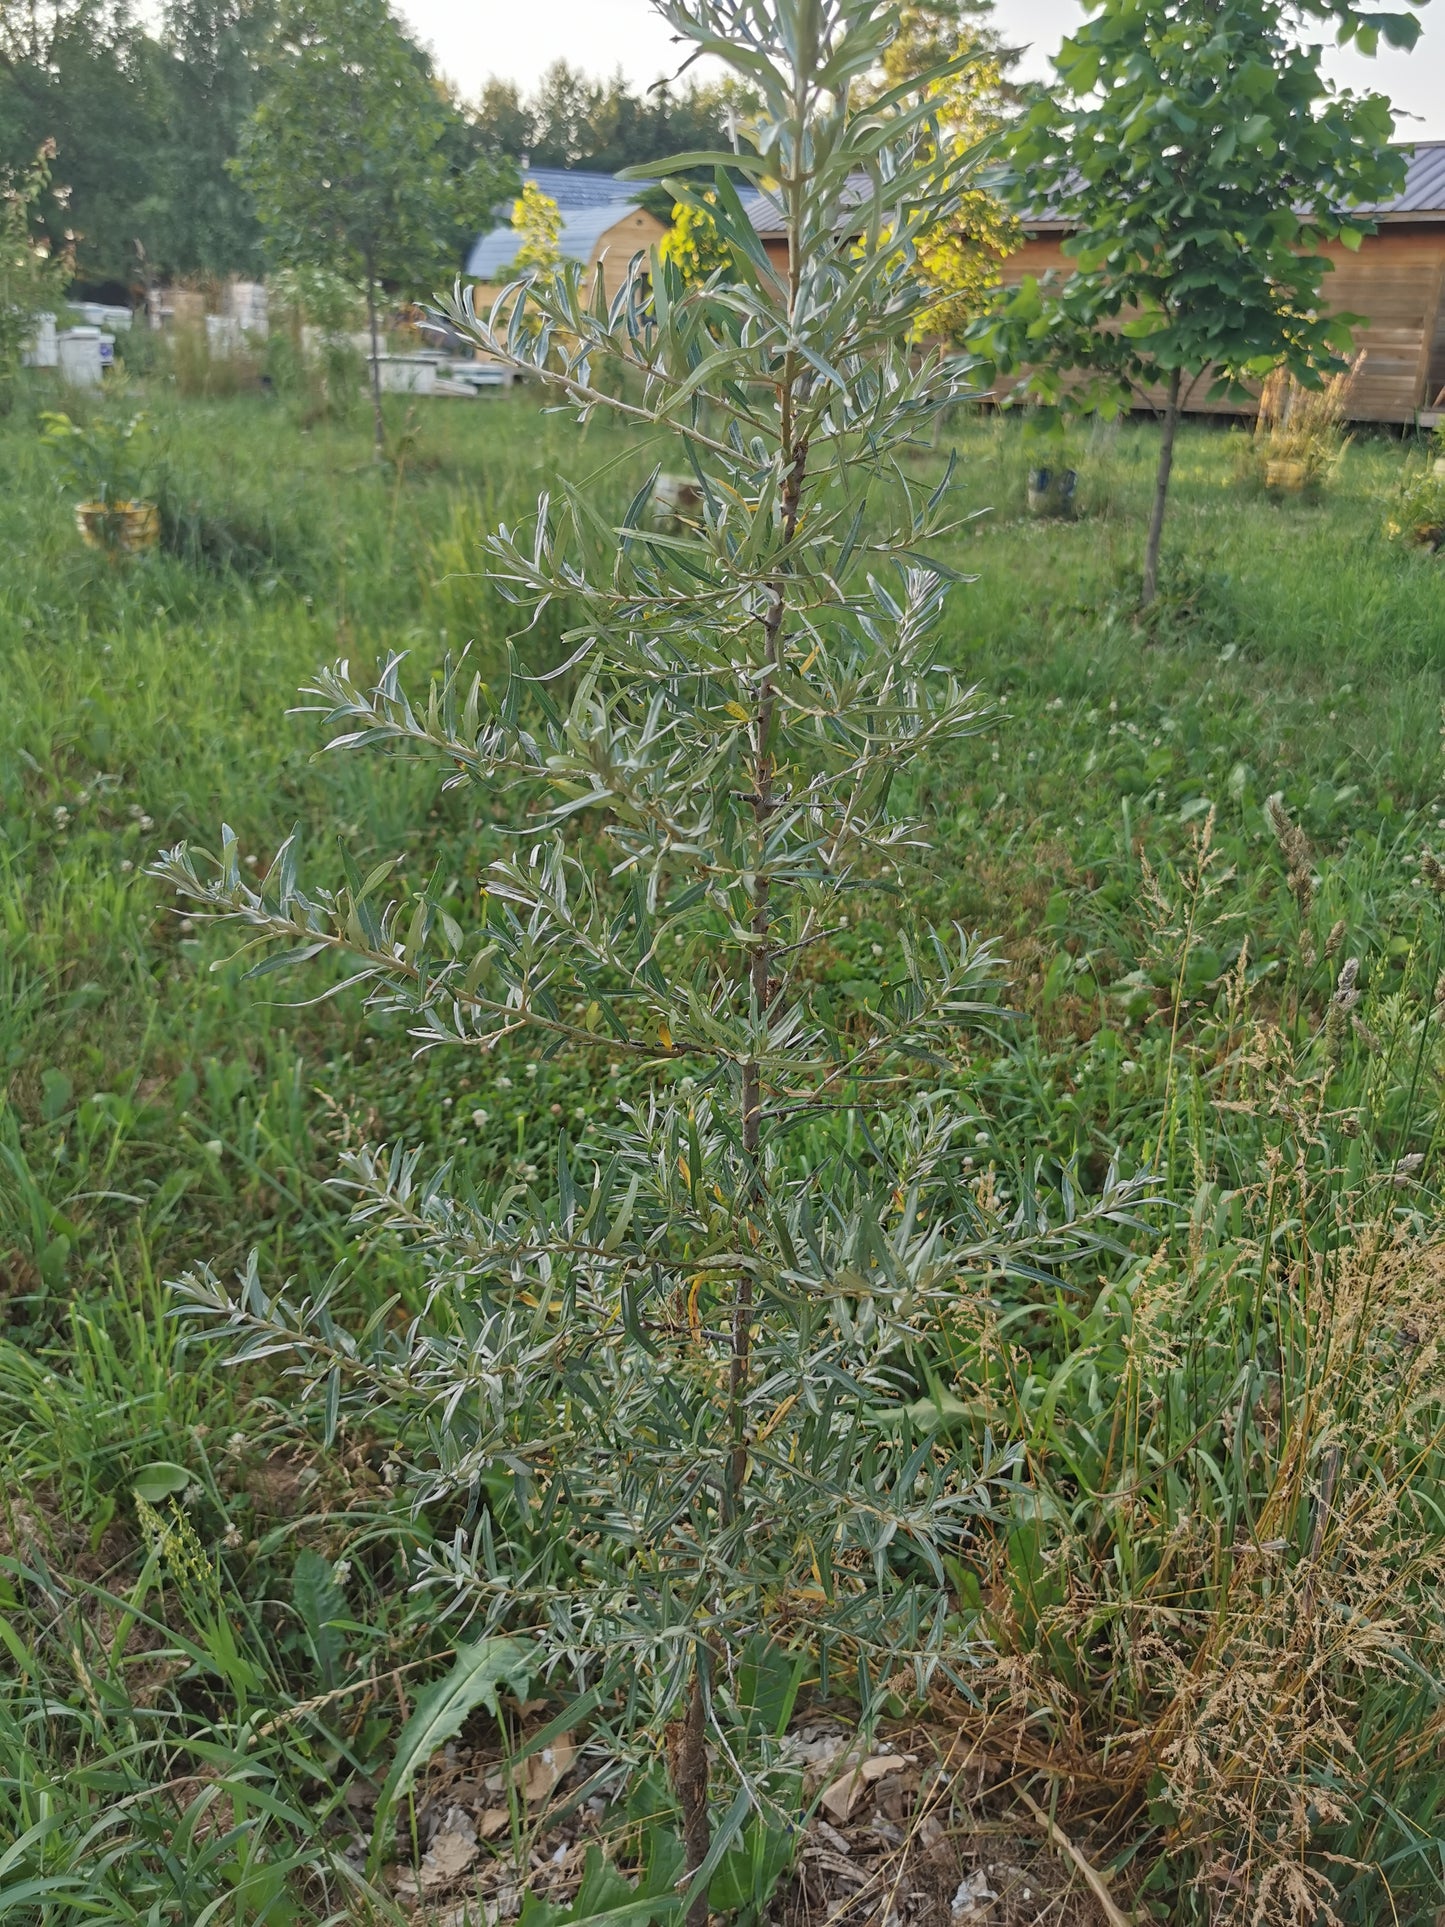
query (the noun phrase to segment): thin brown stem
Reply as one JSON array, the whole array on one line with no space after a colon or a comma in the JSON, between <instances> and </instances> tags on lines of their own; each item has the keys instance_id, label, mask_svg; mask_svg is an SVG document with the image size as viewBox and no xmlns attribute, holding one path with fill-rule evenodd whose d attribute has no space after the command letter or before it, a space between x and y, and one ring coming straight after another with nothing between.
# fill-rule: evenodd
<instances>
[{"instance_id":1,"label":"thin brown stem","mask_svg":"<svg viewBox=\"0 0 1445 1927\"><path fill-rule=\"evenodd\" d=\"M757 834L758 858L751 923L753 940L748 965L748 986L754 1011L761 1018L773 998L770 888L764 857L768 821L776 807L774 785L776 772L772 741L776 706L775 679L782 667L785 590L781 573L772 581L765 623L766 668L763 675L754 739L754 781L752 804ZM748 1467L743 1411L750 1362L754 1299L752 1275L745 1272L739 1280L733 1315L729 1395L733 1440L728 1482L729 1502L735 1512ZM781 402L783 456L786 464L782 501L784 545L791 545L796 529L807 461L807 441L792 446L792 368L785 371ZM753 1203L760 1192L759 1154L761 1146L762 1094L760 1066L751 1058L742 1066L742 1140L749 1166Z\"/></svg>"},{"instance_id":2,"label":"thin brown stem","mask_svg":"<svg viewBox=\"0 0 1445 1927\"><path fill-rule=\"evenodd\" d=\"M1181 406L1182 371L1176 368L1171 375L1163 425L1163 433L1146 548L1141 599L1141 607L1148 608L1154 601L1157 591L1158 567L1163 525Z\"/></svg>"},{"instance_id":3,"label":"thin brown stem","mask_svg":"<svg viewBox=\"0 0 1445 1927\"><path fill-rule=\"evenodd\" d=\"M376 297L376 285L369 259L366 270L366 296L370 342L371 376L375 457L378 463L384 461L385 445L385 433L381 394L379 362L379 330Z\"/></svg>"},{"instance_id":4,"label":"thin brown stem","mask_svg":"<svg viewBox=\"0 0 1445 1927\"><path fill-rule=\"evenodd\" d=\"M672 1729L671 1776L682 1814L687 1874L694 1874L704 1864L711 1844L708 1805L708 1766L706 1746L705 1649L700 1642L695 1654L691 1685L684 1718ZM695 1897L686 1917L687 1927L707 1927L708 1911L706 1888Z\"/></svg>"}]
</instances>

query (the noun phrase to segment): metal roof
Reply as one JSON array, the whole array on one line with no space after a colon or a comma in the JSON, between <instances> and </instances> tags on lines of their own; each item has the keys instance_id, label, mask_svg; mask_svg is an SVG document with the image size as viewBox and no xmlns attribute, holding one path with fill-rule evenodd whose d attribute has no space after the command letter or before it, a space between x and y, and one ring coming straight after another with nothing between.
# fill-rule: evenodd
<instances>
[{"instance_id":1,"label":"metal roof","mask_svg":"<svg viewBox=\"0 0 1445 1927\"><path fill-rule=\"evenodd\" d=\"M1445 218L1445 141L1420 142L1408 150L1406 183L1400 194L1390 201L1372 205L1369 210L1385 218L1399 219L1410 217Z\"/></svg>"},{"instance_id":2,"label":"metal roof","mask_svg":"<svg viewBox=\"0 0 1445 1927\"><path fill-rule=\"evenodd\" d=\"M742 193L740 198L743 209L760 238L780 238L786 234L786 218L782 204L775 194L765 189ZM850 176L844 187L841 199L844 210L871 202L874 190L868 175L860 173Z\"/></svg>"},{"instance_id":3,"label":"metal roof","mask_svg":"<svg viewBox=\"0 0 1445 1927\"><path fill-rule=\"evenodd\" d=\"M525 170L522 179L537 186L556 202L564 220L559 243L563 255L587 262L598 238L636 202L635 185L603 173L541 168ZM1390 201L1366 206L1358 210L1386 221L1445 220L1445 141L1420 142L1407 150L1407 177L1401 193ZM494 279L513 262L518 244L509 206L500 225L478 238L468 259L466 272L481 279ZM760 238L779 238L785 234L784 210L776 197L763 189L742 194L743 208ZM872 190L866 175L850 180L845 197L857 204L868 200ZM1025 220L1026 227L1063 228L1073 224L1046 213Z\"/></svg>"},{"instance_id":4,"label":"metal roof","mask_svg":"<svg viewBox=\"0 0 1445 1927\"><path fill-rule=\"evenodd\" d=\"M1425 219L1445 219L1445 141L1420 142L1407 150L1407 177L1401 193L1388 202L1368 204L1358 210L1386 220ZM742 195L744 209L761 238L777 238L785 233L785 220L780 201L764 190ZM1073 223L1046 212L1025 219L1025 226L1065 228ZM848 197L857 203L866 200L871 192L866 176L859 176L849 182Z\"/></svg>"},{"instance_id":5,"label":"metal roof","mask_svg":"<svg viewBox=\"0 0 1445 1927\"><path fill-rule=\"evenodd\" d=\"M784 211L779 201L772 195L762 189L741 195L742 207L757 234L764 238L777 238L786 232Z\"/></svg>"},{"instance_id":6,"label":"metal roof","mask_svg":"<svg viewBox=\"0 0 1445 1927\"><path fill-rule=\"evenodd\" d=\"M639 190L637 184L621 180L615 175L595 171L529 167L520 171L523 184L534 185L556 202L559 208L565 210L633 199Z\"/></svg>"},{"instance_id":7,"label":"metal roof","mask_svg":"<svg viewBox=\"0 0 1445 1927\"><path fill-rule=\"evenodd\" d=\"M606 173L550 168L523 169L522 183L535 186L555 202L563 219L558 244L562 256L587 262L597 239L635 204L638 186ZM507 204L498 225L478 237L468 257L465 272L484 280L494 280L513 262L521 239L511 224L515 201Z\"/></svg>"},{"instance_id":8,"label":"metal roof","mask_svg":"<svg viewBox=\"0 0 1445 1927\"><path fill-rule=\"evenodd\" d=\"M1445 221L1445 141L1429 141L1401 147L1406 156L1406 181L1400 193L1388 201L1358 204L1349 211L1372 217L1382 222ZM1075 221L1051 208L1042 208L1022 217L1024 228L1036 232L1066 232L1074 229Z\"/></svg>"}]
</instances>

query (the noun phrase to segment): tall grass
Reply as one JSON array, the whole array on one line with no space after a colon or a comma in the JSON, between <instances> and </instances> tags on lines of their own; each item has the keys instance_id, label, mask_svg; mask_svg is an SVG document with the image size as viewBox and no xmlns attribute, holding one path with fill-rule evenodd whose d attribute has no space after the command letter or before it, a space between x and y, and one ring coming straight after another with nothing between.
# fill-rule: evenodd
<instances>
[{"instance_id":1,"label":"tall grass","mask_svg":"<svg viewBox=\"0 0 1445 1927\"><path fill-rule=\"evenodd\" d=\"M1389 441L1356 441L1320 504L1268 503L1235 488L1228 438L1200 428L1181 438L1176 549L1151 631L1134 627L1129 574L1153 431L1129 427L1083 466L1107 513L1043 529L1020 516L1025 453L1008 427L962 422L959 566L978 575L950 652L1002 702L996 728L951 761L897 772L944 847L899 906L836 931L816 967L860 1011L888 978L913 909L998 934L1012 960L1011 1015L939 1076L972 1123L980 1208L1014 1214L1065 1182L1096 1183L1111 1161L1152 1168L1169 1206L1107 1264L1042 1285L973 1281L975 1314L935 1373L953 1448L967 1457L983 1416L1024 1454L1013 1505L956 1576L957 1604L995 1643L974 1704L933 1714L981 1732L1115 1887L1175 1920L1427 1919L1440 1900L1440 1383L1441 925L1422 852L1445 840L1445 611L1433 562L1378 533L1405 459ZM122 568L81 550L22 408L0 429L0 1293L0 1639L0 1904L20 1920L367 1917L349 1845L415 1694L452 1640L410 1585L417 1548L460 1521L411 1517L390 1480L398 1440L356 1429L327 1445L268 1366L232 1374L168 1316L164 1282L201 1258L312 1292L342 1271L364 1312L405 1317L420 1289L407 1259L383 1244L358 1245L326 1180L359 1141L409 1137L480 1187L545 1169L559 1120L594 1148L631 1087L603 1046L534 1064L508 1052L447 1072L340 999L302 1008L241 977L143 878L153 851L229 816L260 870L292 826L389 848L415 822L404 869L464 894L506 840L506 823L441 792L425 768L314 760L314 731L284 704L321 660L407 649L425 670L468 643L485 669L501 659L510 615L476 571L475 531L524 518L544 472L562 467L620 513L657 453L539 412L532 397L425 407L402 472L376 477L360 424L298 426L284 401L175 401L155 380L170 489L169 547ZM296 1600L301 1554L350 1568L334 1691ZM135 1493L152 1466L180 1467L188 1483L152 1504ZM518 642L550 661L561 624Z\"/></svg>"}]
</instances>

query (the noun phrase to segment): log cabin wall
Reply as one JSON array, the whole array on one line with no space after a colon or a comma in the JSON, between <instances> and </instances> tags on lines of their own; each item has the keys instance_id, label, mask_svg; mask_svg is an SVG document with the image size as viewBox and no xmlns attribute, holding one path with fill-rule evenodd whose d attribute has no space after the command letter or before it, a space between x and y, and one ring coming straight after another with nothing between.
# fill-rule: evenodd
<instances>
[{"instance_id":1,"label":"log cabin wall","mask_svg":"<svg viewBox=\"0 0 1445 1927\"><path fill-rule=\"evenodd\" d=\"M1355 330L1355 345L1367 356L1354 388L1351 416L1359 422L1412 424L1420 412L1431 410L1445 382L1445 218L1437 222L1388 223L1363 240L1357 252L1330 245L1321 251L1333 264L1322 282L1328 308L1366 316L1366 323ZM1033 233L1004 266L1005 285L1016 285L1027 276L1068 275L1073 265L1062 249L1064 233L1056 229ZM1202 379L1185 402L1188 413L1235 415L1245 412L1237 401L1210 399ZM1161 407L1163 396L1147 393L1140 406Z\"/></svg>"},{"instance_id":2,"label":"log cabin wall","mask_svg":"<svg viewBox=\"0 0 1445 1927\"><path fill-rule=\"evenodd\" d=\"M1445 223L1386 223L1352 252L1332 245L1321 251L1335 264L1322 285L1329 308L1366 316L1365 324L1355 330L1356 348L1365 351L1365 361L1354 387L1350 414L1360 422L1412 423L1420 410L1428 409L1440 384L1430 388L1440 327L1442 280L1445 276Z\"/></svg>"},{"instance_id":3,"label":"log cabin wall","mask_svg":"<svg viewBox=\"0 0 1445 1927\"><path fill-rule=\"evenodd\" d=\"M1380 225L1354 252L1336 244L1321 251L1333 264L1322 285L1327 307L1367 318L1355 332L1355 344L1367 356L1354 389L1351 412L1354 420L1408 425L1445 418L1445 142L1424 142L1408 150L1406 186L1396 201L1371 211ZM1062 252L1069 226L1056 220L1027 223L1025 240L1002 267L1004 285L1016 285L1027 276L1068 275L1074 263ZM787 253L779 208L764 195L754 195L748 210L772 264L786 273ZM1197 381L1185 404L1187 413L1234 415L1253 412L1235 399L1212 400L1206 378ZM1140 407L1162 408L1163 393L1145 392ZM1015 384L1003 380L994 393L1001 400Z\"/></svg>"},{"instance_id":4,"label":"log cabin wall","mask_svg":"<svg viewBox=\"0 0 1445 1927\"><path fill-rule=\"evenodd\" d=\"M1425 390L1425 410L1431 414L1438 414L1445 410L1445 259L1442 259L1440 282L1437 300L1436 319L1429 355L1429 370ZM1445 256L1445 245L1442 245L1442 256Z\"/></svg>"},{"instance_id":5,"label":"log cabin wall","mask_svg":"<svg viewBox=\"0 0 1445 1927\"><path fill-rule=\"evenodd\" d=\"M649 211L639 207L629 209L620 219L602 233L595 244L588 265L590 269L601 274L606 298L610 302L623 286L633 258L640 252L647 253L668 232L665 224ZM590 291L592 285L589 278L586 285Z\"/></svg>"}]
</instances>

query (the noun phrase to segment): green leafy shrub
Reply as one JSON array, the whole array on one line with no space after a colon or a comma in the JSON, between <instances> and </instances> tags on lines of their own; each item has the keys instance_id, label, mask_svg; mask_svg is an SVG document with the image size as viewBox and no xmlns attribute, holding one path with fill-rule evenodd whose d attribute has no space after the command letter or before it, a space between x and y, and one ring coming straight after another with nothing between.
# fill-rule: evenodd
<instances>
[{"instance_id":1,"label":"green leafy shrub","mask_svg":"<svg viewBox=\"0 0 1445 1927\"><path fill-rule=\"evenodd\" d=\"M43 446L82 501L113 505L144 499L154 469L156 454L153 425L144 413L103 413L82 425L64 412L46 411L41 416Z\"/></svg>"},{"instance_id":2,"label":"green leafy shrub","mask_svg":"<svg viewBox=\"0 0 1445 1927\"><path fill-rule=\"evenodd\" d=\"M1432 439L1431 453L1423 466L1413 468L1407 475L1388 511L1385 524L1386 533L1393 539L1407 541L1437 552L1445 543L1445 432L1437 428Z\"/></svg>"},{"instance_id":3,"label":"green leafy shrub","mask_svg":"<svg viewBox=\"0 0 1445 1927\"><path fill-rule=\"evenodd\" d=\"M280 270L268 283L270 329L264 355L264 373L276 393L291 403L303 425L348 420L360 402L367 363L351 337L365 322L365 294L343 277L320 267L300 266Z\"/></svg>"}]
</instances>

